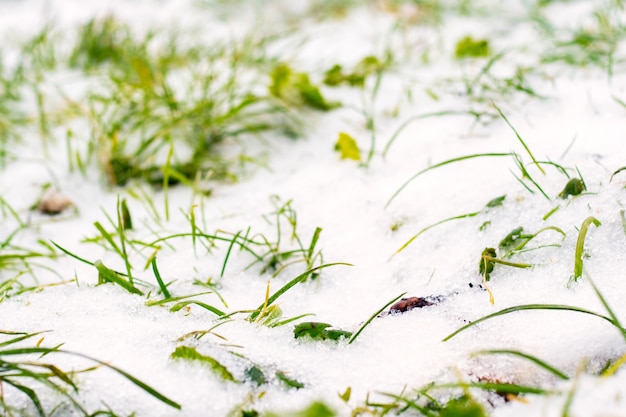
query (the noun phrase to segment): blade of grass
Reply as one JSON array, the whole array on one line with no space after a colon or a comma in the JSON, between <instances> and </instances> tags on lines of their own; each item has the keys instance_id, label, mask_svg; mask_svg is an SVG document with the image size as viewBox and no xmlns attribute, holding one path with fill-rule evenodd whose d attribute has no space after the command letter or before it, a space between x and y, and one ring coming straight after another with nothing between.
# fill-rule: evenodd
<instances>
[{"instance_id":1,"label":"blade of grass","mask_svg":"<svg viewBox=\"0 0 626 417\"><path fill-rule=\"evenodd\" d=\"M456 216L452 217L439 221L424 228L414 235L406 242L395 252L390 256L389 260L399 253L407 247L416 239L421 235L427 231L437 226L445 223L451 221L461 219L474 217L483 211L479 211L477 212L469 213Z\"/></svg>"},{"instance_id":2,"label":"blade of grass","mask_svg":"<svg viewBox=\"0 0 626 417\"><path fill-rule=\"evenodd\" d=\"M381 308L372 315L369 319L365 321L355 333L349 338L348 345L354 342L360 334L371 322L376 317L389 306L391 305L407 293L405 292L394 298L387 303Z\"/></svg>"},{"instance_id":3,"label":"blade of grass","mask_svg":"<svg viewBox=\"0 0 626 417\"><path fill-rule=\"evenodd\" d=\"M555 392L537 387L526 386L506 383L482 382L465 382L463 383L457 383L437 384L432 386L432 389L449 388L477 388L485 390L492 390L497 392L515 394L534 394L543 395Z\"/></svg>"},{"instance_id":4,"label":"blade of grass","mask_svg":"<svg viewBox=\"0 0 626 417\"><path fill-rule=\"evenodd\" d=\"M525 167L523 162L520 156L516 153L511 153L518 167L522 173L522 178L527 178L541 193L544 197L550 201L550 198L544 191L541 187L533 178ZM529 191L533 193L530 189L523 181L523 180L518 178L514 175L517 180Z\"/></svg>"},{"instance_id":5,"label":"blade of grass","mask_svg":"<svg viewBox=\"0 0 626 417\"><path fill-rule=\"evenodd\" d=\"M318 270L332 266L340 265L349 266L353 266L352 264L340 262L323 265L313 268L299 275L290 281L278 290L270 297L261 304L250 316L250 320L253 321L260 313L263 309L268 307L274 302L282 295L294 286L304 280L312 273Z\"/></svg>"},{"instance_id":6,"label":"blade of grass","mask_svg":"<svg viewBox=\"0 0 626 417\"><path fill-rule=\"evenodd\" d=\"M388 141L383 150L382 154L383 158L385 158L391 146L395 141L400 134L406 127L415 121L428 118L435 117L453 115L470 115L478 118L480 115L469 111L460 111L448 110L446 111L441 111L421 114L415 115L409 118L399 126Z\"/></svg>"},{"instance_id":7,"label":"blade of grass","mask_svg":"<svg viewBox=\"0 0 626 417\"><path fill-rule=\"evenodd\" d=\"M442 341L448 341L463 331L482 322L493 318L518 311L533 310L553 310L578 312L595 316L605 320L617 327L620 326L611 318L603 315L586 309L574 306L553 304L529 304L527 305L522 305L510 307L482 317L468 324L463 326L444 338Z\"/></svg>"},{"instance_id":8,"label":"blade of grass","mask_svg":"<svg viewBox=\"0 0 626 417\"><path fill-rule=\"evenodd\" d=\"M517 356L528 360L532 362L551 373L560 378L564 380L568 380L569 378L566 374L542 360L532 355L527 354L519 351L514 350L500 349L495 349L491 350L485 350L476 352L471 355L473 356L487 354L504 354Z\"/></svg>"},{"instance_id":9,"label":"blade of grass","mask_svg":"<svg viewBox=\"0 0 626 417\"><path fill-rule=\"evenodd\" d=\"M117 215L117 229L119 235L120 245L120 251L119 255L123 259L127 274L128 281L132 287L133 285L133 280L130 263L128 259L128 255L126 249L126 243L125 230L123 218L123 210L121 200L118 194L116 207Z\"/></svg>"},{"instance_id":10,"label":"blade of grass","mask_svg":"<svg viewBox=\"0 0 626 417\"><path fill-rule=\"evenodd\" d=\"M78 352L68 351L59 349L38 347L29 347L25 348L19 348L2 351L2 356L40 354L61 353L83 358L96 363L100 365L116 372L158 400L176 409L181 409L181 405L170 399L145 383L119 368L108 363Z\"/></svg>"},{"instance_id":11,"label":"blade of grass","mask_svg":"<svg viewBox=\"0 0 626 417\"><path fill-rule=\"evenodd\" d=\"M414 180L418 177L425 173L429 171L449 164L466 160L471 159L485 157L498 157L511 156L511 153L485 153L481 154L476 154L468 155L447 160L428 167L420 171L412 176L391 196L387 202L384 207L387 208L390 204L405 187Z\"/></svg>"},{"instance_id":12,"label":"blade of grass","mask_svg":"<svg viewBox=\"0 0 626 417\"><path fill-rule=\"evenodd\" d=\"M594 291L605 308L611 318L617 327L621 329L621 333L626 342L626 333L617 316L609 305L607 301L595 284L595 283L589 276L588 279Z\"/></svg>"},{"instance_id":13,"label":"blade of grass","mask_svg":"<svg viewBox=\"0 0 626 417\"><path fill-rule=\"evenodd\" d=\"M545 175L545 172L536 159L518 132L510 122L498 106L492 101L492 105L497 111L506 123L513 131L520 142L532 160L541 173Z\"/></svg>"},{"instance_id":14,"label":"blade of grass","mask_svg":"<svg viewBox=\"0 0 626 417\"><path fill-rule=\"evenodd\" d=\"M102 279L106 282L111 282L116 284L120 286L129 292L135 294L140 295L144 293L137 288L129 281L124 280L122 277L113 270L107 267L103 264L101 260L97 260L93 263L99 273L99 280Z\"/></svg>"},{"instance_id":15,"label":"blade of grass","mask_svg":"<svg viewBox=\"0 0 626 417\"><path fill-rule=\"evenodd\" d=\"M159 272L156 261L156 257L157 256L153 257L151 263L154 274L160 289L166 299L171 297L171 293L170 295L169 291L163 281Z\"/></svg>"},{"instance_id":16,"label":"blade of grass","mask_svg":"<svg viewBox=\"0 0 626 417\"><path fill-rule=\"evenodd\" d=\"M574 266L574 271L572 280L575 282L582 276L583 268L583 259L582 259L584 248L584 241L589 227L592 224L598 227L602 224L594 217L589 215L583 222L580 229L576 245L575 253Z\"/></svg>"},{"instance_id":17,"label":"blade of grass","mask_svg":"<svg viewBox=\"0 0 626 417\"><path fill-rule=\"evenodd\" d=\"M232 240L229 245L223 264L222 268L220 272L220 277L223 277L230 254L235 243L239 237L242 231L238 231L234 236Z\"/></svg>"}]
</instances>

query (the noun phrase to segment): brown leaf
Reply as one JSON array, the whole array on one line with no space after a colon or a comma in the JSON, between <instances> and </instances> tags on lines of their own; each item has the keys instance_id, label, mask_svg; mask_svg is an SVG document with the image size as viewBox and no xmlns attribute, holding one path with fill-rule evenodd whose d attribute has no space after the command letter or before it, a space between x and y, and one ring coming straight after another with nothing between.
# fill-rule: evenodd
<instances>
[{"instance_id":1,"label":"brown leaf","mask_svg":"<svg viewBox=\"0 0 626 417\"><path fill-rule=\"evenodd\" d=\"M407 298L403 298L390 307L389 313L402 313L417 308L421 308L427 306L434 305L435 303L425 298L419 297L411 297Z\"/></svg>"}]
</instances>

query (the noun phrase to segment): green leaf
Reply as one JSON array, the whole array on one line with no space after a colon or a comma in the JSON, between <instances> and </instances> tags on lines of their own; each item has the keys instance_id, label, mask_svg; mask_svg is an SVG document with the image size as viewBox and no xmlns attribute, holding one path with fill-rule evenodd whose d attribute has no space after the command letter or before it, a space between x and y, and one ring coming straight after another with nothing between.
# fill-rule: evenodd
<instances>
[{"instance_id":1,"label":"green leaf","mask_svg":"<svg viewBox=\"0 0 626 417\"><path fill-rule=\"evenodd\" d=\"M114 283L120 286L129 292L134 294L143 295L143 293L120 275L114 271L110 269L103 264L101 260L96 260L93 265L97 268L98 272L98 280L99 284L102 284L108 282Z\"/></svg>"},{"instance_id":2,"label":"green leaf","mask_svg":"<svg viewBox=\"0 0 626 417\"><path fill-rule=\"evenodd\" d=\"M284 62L274 67L270 75L272 80L269 90L270 94L294 106L307 106L318 110L327 111L340 106L340 103L327 102L321 93L318 87L311 83L308 74L296 72Z\"/></svg>"},{"instance_id":3,"label":"green leaf","mask_svg":"<svg viewBox=\"0 0 626 417\"><path fill-rule=\"evenodd\" d=\"M350 159L360 161L361 157L360 150L354 138L346 133L340 132L334 149L340 153L341 159Z\"/></svg>"},{"instance_id":4,"label":"green leaf","mask_svg":"<svg viewBox=\"0 0 626 417\"><path fill-rule=\"evenodd\" d=\"M126 199L122 199L120 203L121 215L122 223L121 225L124 230L129 230L133 229L132 218L129 210L127 204Z\"/></svg>"},{"instance_id":5,"label":"green leaf","mask_svg":"<svg viewBox=\"0 0 626 417\"><path fill-rule=\"evenodd\" d=\"M347 84L353 87L364 88L367 77L380 73L389 67L390 62L386 59L385 63L375 56L366 56L356 64L351 73L344 73L342 65L336 64L325 72L324 83L329 86L336 86L342 84Z\"/></svg>"},{"instance_id":6,"label":"green leaf","mask_svg":"<svg viewBox=\"0 0 626 417\"><path fill-rule=\"evenodd\" d=\"M246 369L244 373L246 379L252 382L256 385L259 386L267 383L267 379L261 369L255 365L253 365Z\"/></svg>"},{"instance_id":7,"label":"green leaf","mask_svg":"<svg viewBox=\"0 0 626 417\"><path fill-rule=\"evenodd\" d=\"M278 371L274 374L278 380L282 382L286 385L291 388L299 389L304 388L305 385L297 380L294 379L287 376L284 372Z\"/></svg>"},{"instance_id":8,"label":"green leaf","mask_svg":"<svg viewBox=\"0 0 626 417\"><path fill-rule=\"evenodd\" d=\"M268 413L266 417L329 417L335 417L336 413L332 410L325 404L321 402L317 401L302 410L297 412L276 414L274 413Z\"/></svg>"},{"instance_id":9,"label":"green leaf","mask_svg":"<svg viewBox=\"0 0 626 417\"><path fill-rule=\"evenodd\" d=\"M227 381L238 382L228 370L226 367L225 367L212 357L199 353L195 348L186 346L178 346L170 357L173 359L182 359L182 360L199 362L208 365L215 374Z\"/></svg>"},{"instance_id":10,"label":"green leaf","mask_svg":"<svg viewBox=\"0 0 626 417\"><path fill-rule=\"evenodd\" d=\"M491 200L486 204L486 207L491 208L498 207L496 206L501 206L503 202L506 198L506 195L502 195Z\"/></svg>"},{"instance_id":11,"label":"green leaf","mask_svg":"<svg viewBox=\"0 0 626 417\"><path fill-rule=\"evenodd\" d=\"M459 398L451 400L440 413L440 417L488 417L482 406L473 399L467 396L463 396Z\"/></svg>"},{"instance_id":12,"label":"green leaf","mask_svg":"<svg viewBox=\"0 0 626 417\"><path fill-rule=\"evenodd\" d=\"M532 235L523 235L523 227L518 227L514 229L501 240L498 246L503 249L508 249L516 246L522 242L525 239Z\"/></svg>"},{"instance_id":13,"label":"green leaf","mask_svg":"<svg viewBox=\"0 0 626 417\"><path fill-rule=\"evenodd\" d=\"M458 41L456 45L455 52L455 59L474 58L479 58L488 57L491 53L489 41L485 39L474 39L470 36L466 36Z\"/></svg>"},{"instance_id":14,"label":"green leaf","mask_svg":"<svg viewBox=\"0 0 626 417\"><path fill-rule=\"evenodd\" d=\"M327 328L332 326L331 324L318 322L303 322L294 327L294 337L298 338L307 336L316 340L338 340L343 337L348 339L353 333L345 331L334 329L327 330Z\"/></svg>"},{"instance_id":15,"label":"green leaf","mask_svg":"<svg viewBox=\"0 0 626 417\"><path fill-rule=\"evenodd\" d=\"M585 186L582 180L578 178L571 178L567 183L563 190L559 194L558 196L563 199L567 199L570 196L575 196L581 194L585 190Z\"/></svg>"},{"instance_id":16,"label":"green leaf","mask_svg":"<svg viewBox=\"0 0 626 417\"><path fill-rule=\"evenodd\" d=\"M347 387L347 388L343 394L339 394L339 396L343 401L347 403L350 401L351 395L351 387Z\"/></svg>"},{"instance_id":17,"label":"green leaf","mask_svg":"<svg viewBox=\"0 0 626 417\"><path fill-rule=\"evenodd\" d=\"M486 248L482 251L479 267L479 274L484 277L486 281L490 281L490 275L494 268L495 262L489 258L496 258L497 254L495 248Z\"/></svg>"}]
</instances>

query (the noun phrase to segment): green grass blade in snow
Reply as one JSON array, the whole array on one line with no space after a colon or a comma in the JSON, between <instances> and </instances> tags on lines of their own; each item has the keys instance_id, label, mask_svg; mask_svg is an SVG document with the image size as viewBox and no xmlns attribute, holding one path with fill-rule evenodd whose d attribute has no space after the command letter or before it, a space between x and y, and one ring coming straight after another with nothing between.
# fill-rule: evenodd
<instances>
[{"instance_id":1,"label":"green grass blade in snow","mask_svg":"<svg viewBox=\"0 0 626 417\"><path fill-rule=\"evenodd\" d=\"M477 355L488 354L504 354L517 356L528 360L532 362L563 380L567 380L570 378L565 373L550 365L544 361L532 355L527 354L519 351L514 350L500 349L494 349L492 350L485 350L474 353L473 356Z\"/></svg>"},{"instance_id":2,"label":"green grass blade in snow","mask_svg":"<svg viewBox=\"0 0 626 417\"><path fill-rule=\"evenodd\" d=\"M171 295L168 290L166 285L164 283L159 272L156 261L156 257L152 257L151 263L155 277L163 295L166 299L171 297Z\"/></svg>"},{"instance_id":3,"label":"green grass blade in snow","mask_svg":"<svg viewBox=\"0 0 626 417\"><path fill-rule=\"evenodd\" d=\"M7 349L1 351L0 356L4 357L13 356L39 354L45 355L53 353L57 353L66 354L86 359L90 361L95 362L102 366L114 371L122 376L144 391L160 401L176 409L181 409L180 405L147 384L129 374L121 369L110 364L77 352L62 350L54 348L34 347L29 347L25 348Z\"/></svg>"},{"instance_id":4,"label":"green grass blade in snow","mask_svg":"<svg viewBox=\"0 0 626 417\"><path fill-rule=\"evenodd\" d=\"M497 312L484 316L458 329L443 339L444 342L449 340L465 330L489 319L518 311L533 310L555 310L577 312L592 315L603 319L617 327L623 332L625 331L619 324L611 318L595 312L582 308L574 306L553 304L530 304L526 305L522 305L506 308Z\"/></svg>"},{"instance_id":5,"label":"green grass blade in snow","mask_svg":"<svg viewBox=\"0 0 626 417\"><path fill-rule=\"evenodd\" d=\"M501 110L496 104L492 102L493 107L495 108L506 123L513 131L520 142L534 163L541 173L545 175L545 172L533 155L529 148L520 135Z\"/></svg>"},{"instance_id":6,"label":"green grass blade in snow","mask_svg":"<svg viewBox=\"0 0 626 417\"><path fill-rule=\"evenodd\" d=\"M339 265L352 266L352 264L339 262L337 263L332 263L319 266L306 271L290 281L282 287L277 291L256 309L250 316L250 321L254 321L263 310L268 307L287 291L297 284L305 280L311 274L316 271L327 267Z\"/></svg>"},{"instance_id":7,"label":"green grass blade in snow","mask_svg":"<svg viewBox=\"0 0 626 417\"><path fill-rule=\"evenodd\" d=\"M427 231L437 226L445 223L451 221L461 219L474 217L480 214L486 209L492 208L502 204L502 201L506 198L506 194L493 199L487 203L487 205L481 210L452 217L439 221L424 228L414 235L397 250L390 258L390 259L394 256L399 253L412 243L416 239L421 235Z\"/></svg>"},{"instance_id":8,"label":"green grass blade in snow","mask_svg":"<svg viewBox=\"0 0 626 417\"><path fill-rule=\"evenodd\" d=\"M365 322L361 326L349 339L348 344L353 343L364 329L370 324L372 320L385 310L387 307L391 305L407 293L405 292L391 300L387 303L381 308L377 311Z\"/></svg>"},{"instance_id":9,"label":"green grass blade in snow","mask_svg":"<svg viewBox=\"0 0 626 417\"><path fill-rule=\"evenodd\" d=\"M598 227L602 224L595 218L589 215L583 222L580 229L576 245L575 253L574 266L574 271L572 279L573 281L577 281L582 275L583 269L583 259L584 243L587 232L591 224L596 225L594 226Z\"/></svg>"},{"instance_id":10,"label":"green grass blade in snow","mask_svg":"<svg viewBox=\"0 0 626 417\"><path fill-rule=\"evenodd\" d=\"M485 157L498 157L511 156L511 153L484 153L482 154L476 154L468 155L447 160L436 164L422 170L415 174L411 177L404 183L401 186L389 199L385 205L386 209L391 203L404 188L410 183L418 177L425 173L429 171L449 164L466 160L471 159Z\"/></svg>"}]
</instances>

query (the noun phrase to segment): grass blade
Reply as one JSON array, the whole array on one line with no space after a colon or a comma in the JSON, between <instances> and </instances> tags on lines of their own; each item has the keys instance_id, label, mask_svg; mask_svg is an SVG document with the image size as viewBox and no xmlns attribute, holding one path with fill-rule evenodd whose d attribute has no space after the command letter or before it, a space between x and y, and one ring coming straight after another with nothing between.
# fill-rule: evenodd
<instances>
[{"instance_id":1,"label":"grass blade","mask_svg":"<svg viewBox=\"0 0 626 417\"><path fill-rule=\"evenodd\" d=\"M492 103L493 107L495 108L506 123L513 131L520 142L534 163L541 173L545 175L545 172L528 147L518 132L510 122L498 106L493 102Z\"/></svg>"},{"instance_id":2,"label":"grass blade","mask_svg":"<svg viewBox=\"0 0 626 417\"><path fill-rule=\"evenodd\" d=\"M574 272L572 280L576 282L582 275L583 267L583 259L582 259L584 248L584 242L589 226L592 224L598 227L602 224L594 217L589 215L583 222L580 229L576 245L575 253L574 266Z\"/></svg>"},{"instance_id":3,"label":"grass blade","mask_svg":"<svg viewBox=\"0 0 626 417\"><path fill-rule=\"evenodd\" d=\"M389 259L393 258L393 257L399 253L407 247L416 239L421 235L427 231L437 226L445 223L451 221L461 219L474 217L483 211L479 211L477 212L469 213L456 216L445 219L432 224L422 229L414 235L397 250Z\"/></svg>"},{"instance_id":4,"label":"grass blade","mask_svg":"<svg viewBox=\"0 0 626 417\"><path fill-rule=\"evenodd\" d=\"M205 303L198 301L192 300L190 301L183 301L176 304L170 308L170 311L175 312L180 310L185 307L189 305L196 305L205 309L215 314L219 317L225 316L225 313L218 309L212 306Z\"/></svg>"},{"instance_id":5,"label":"grass blade","mask_svg":"<svg viewBox=\"0 0 626 417\"><path fill-rule=\"evenodd\" d=\"M463 331L480 323L489 319L514 312L529 310L554 310L578 312L595 316L604 319L624 332L623 328L611 318L589 310L575 306L552 304L530 304L526 305L522 305L506 308L497 312L484 316L458 329L446 337L442 341L448 341Z\"/></svg>"},{"instance_id":6,"label":"grass blade","mask_svg":"<svg viewBox=\"0 0 626 417\"><path fill-rule=\"evenodd\" d=\"M441 111L421 114L415 115L409 118L399 126L388 141L383 150L382 154L383 158L385 158L391 146L395 141L402 131L409 125L415 121L428 118L435 117L453 115L469 116L473 116L478 119L480 115L469 111L460 111L448 110L446 111Z\"/></svg>"},{"instance_id":7,"label":"grass blade","mask_svg":"<svg viewBox=\"0 0 626 417\"><path fill-rule=\"evenodd\" d=\"M364 322L361 326L349 339L348 344L353 343L360 334L371 322L375 318L387 308L407 293L404 292L387 303L381 308L372 315L368 320Z\"/></svg>"},{"instance_id":8,"label":"grass blade","mask_svg":"<svg viewBox=\"0 0 626 417\"><path fill-rule=\"evenodd\" d=\"M535 394L542 395L549 394L551 391L542 388L505 383L485 382L470 382L466 383L460 383L438 384L433 386L432 388L475 388L495 391L501 393L508 393L517 395L522 394Z\"/></svg>"},{"instance_id":9,"label":"grass blade","mask_svg":"<svg viewBox=\"0 0 626 417\"><path fill-rule=\"evenodd\" d=\"M169 291L164 283L158 270L158 268L156 262L156 257L153 257L151 262L153 271L158 284L161 291L166 299L171 297L171 293L170 295Z\"/></svg>"},{"instance_id":10,"label":"grass blade","mask_svg":"<svg viewBox=\"0 0 626 417\"><path fill-rule=\"evenodd\" d=\"M180 405L159 392L155 389L121 369L107 363L81 353L51 348L35 347L31 348L21 348L2 351L2 356L21 355L38 354L61 353L83 358L96 363L102 366L112 370L119 374L158 400L176 409L181 409Z\"/></svg>"},{"instance_id":11,"label":"grass blade","mask_svg":"<svg viewBox=\"0 0 626 417\"><path fill-rule=\"evenodd\" d=\"M587 278L591 284L594 291L612 319L616 325L621 331L622 336L626 339L626 332L618 318L611 307L608 304L608 303L591 278Z\"/></svg>"},{"instance_id":12,"label":"grass blade","mask_svg":"<svg viewBox=\"0 0 626 417\"><path fill-rule=\"evenodd\" d=\"M405 187L414 180L418 177L425 173L429 171L449 164L466 160L471 159L483 157L498 157L511 156L511 153L485 153L483 154L476 154L468 155L447 160L428 167L422 170L415 174L411 177L391 196L387 202L384 207L387 208L390 204Z\"/></svg>"},{"instance_id":13,"label":"grass blade","mask_svg":"<svg viewBox=\"0 0 626 417\"><path fill-rule=\"evenodd\" d=\"M223 277L226 267L227 262L231 253L233 247L235 243L239 237L242 231L238 231L234 236L232 240L229 245L223 264L220 274L220 277Z\"/></svg>"},{"instance_id":14,"label":"grass blade","mask_svg":"<svg viewBox=\"0 0 626 417\"><path fill-rule=\"evenodd\" d=\"M566 374L556 368L552 366L540 359L532 355L527 354L519 351L514 350L498 349L492 350L485 350L474 353L473 355L492 354L505 354L517 356L528 360L543 368L561 379L566 380L570 379Z\"/></svg>"},{"instance_id":15,"label":"grass blade","mask_svg":"<svg viewBox=\"0 0 626 417\"><path fill-rule=\"evenodd\" d=\"M303 281L312 273L316 271L327 267L339 265L352 266L354 265L347 263L339 262L337 263L332 263L319 266L306 271L290 281L282 287L275 293L260 305L250 316L250 321L254 321L254 320L260 313L263 309L268 307L274 302L282 295L294 286L299 283Z\"/></svg>"}]
</instances>

